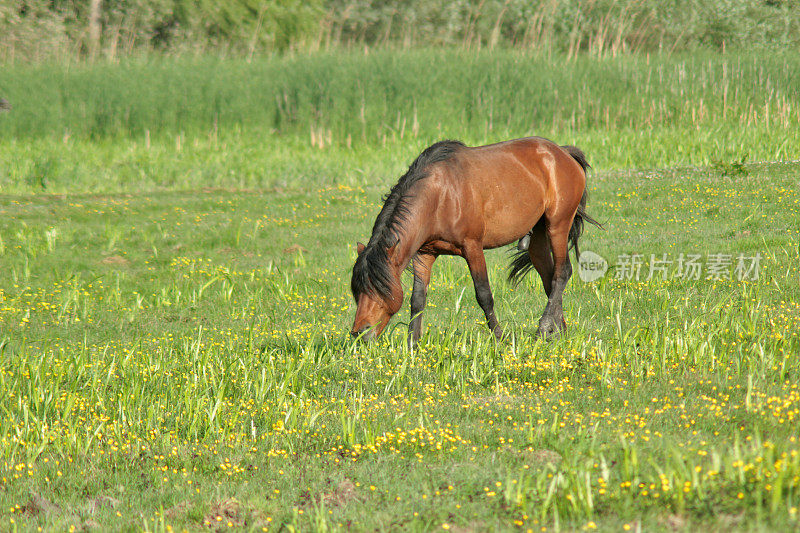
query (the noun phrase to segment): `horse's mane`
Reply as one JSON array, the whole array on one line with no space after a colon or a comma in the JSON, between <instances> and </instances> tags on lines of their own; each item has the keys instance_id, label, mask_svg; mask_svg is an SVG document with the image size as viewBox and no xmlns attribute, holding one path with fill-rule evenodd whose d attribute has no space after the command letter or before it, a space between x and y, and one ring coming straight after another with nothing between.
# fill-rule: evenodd
<instances>
[{"instance_id":1,"label":"horse's mane","mask_svg":"<svg viewBox=\"0 0 800 533\"><path fill-rule=\"evenodd\" d=\"M436 143L428 147L416 158L407 171L383 198L384 204L374 223L371 237L363 252L359 255L354 266L350 289L355 297L365 292L375 294L387 300L391 297L393 279L388 260L387 249L396 244L399 240L398 229L407 219L409 212L409 203L412 196L409 192L412 186L428 175L428 167L432 164L450 159L455 152L465 146L461 141L445 140Z\"/></svg>"}]
</instances>

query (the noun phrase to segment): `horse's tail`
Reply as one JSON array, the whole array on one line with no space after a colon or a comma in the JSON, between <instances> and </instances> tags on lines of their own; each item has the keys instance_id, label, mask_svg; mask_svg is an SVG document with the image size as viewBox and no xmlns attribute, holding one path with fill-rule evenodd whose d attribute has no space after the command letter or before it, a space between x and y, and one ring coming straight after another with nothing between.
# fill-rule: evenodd
<instances>
[{"instance_id":1,"label":"horse's tail","mask_svg":"<svg viewBox=\"0 0 800 533\"><path fill-rule=\"evenodd\" d=\"M602 224L592 217L586 211L586 205L588 197L587 189L585 188L581 198L569 232L568 239L571 248L575 250L576 259L579 259L580 254L578 244L579 239L583 232L584 222L588 222L598 227L603 228ZM523 250L515 253L510 265L509 280L514 283L518 283L533 267L530 257L527 250ZM590 166L582 150L574 146L561 146L565 151L576 160L585 173Z\"/></svg>"},{"instance_id":2,"label":"horse's tail","mask_svg":"<svg viewBox=\"0 0 800 533\"><path fill-rule=\"evenodd\" d=\"M604 227L600 223L586 212L586 205L588 197L588 191L585 187L570 229L568 239L571 248L575 250L576 259L579 259L580 255L578 244L579 239L583 232L584 222L588 222L600 228ZM566 151L579 163L585 173L590 166L583 152L576 146L561 146Z\"/></svg>"}]
</instances>

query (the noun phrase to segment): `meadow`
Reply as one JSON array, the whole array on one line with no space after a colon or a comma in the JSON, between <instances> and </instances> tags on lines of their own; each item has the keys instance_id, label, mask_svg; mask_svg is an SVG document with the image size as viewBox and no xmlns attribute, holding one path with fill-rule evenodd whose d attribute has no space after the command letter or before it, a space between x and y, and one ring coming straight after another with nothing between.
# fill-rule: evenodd
<instances>
[{"instance_id":1,"label":"meadow","mask_svg":"<svg viewBox=\"0 0 800 533\"><path fill-rule=\"evenodd\" d=\"M789 160L800 154L800 83L800 56L785 52L763 53L618 56L601 59L581 56L576 59L508 50L489 52L423 50L406 52L369 50L308 55L269 56L259 60L200 58L133 58L121 63L9 64L0 75L0 93L13 104L13 112L0 115L0 190L6 193L50 192L61 193L220 187L255 188L308 184L357 186L375 183L388 186L424 147L443 138L457 138L471 145L534 134L576 144L592 155L591 163L598 169L644 168L707 165L713 162Z\"/></svg>"},{"instance_id":2,"label":"meadow","mask_svg":"<svg viewBox=\"0 0 800 533\"><path fill-rule=\"evenodd\" d=\"M120 64L11 66L0 75L0 91L15 107L0 122L0 530L488 531L793 530L800 528L800 250L799 127L796 56L664 56L566 60L502 51L342 54L336 67L328 54L255 60L140 60ZM352 343L348 331L355 309L348 288L356 241L367 239L382 196L424 146L444 136L474 144L535 133L582 146L594 167L589 176L589 211L606 229L588 228L580 247L601 254L613 267L601 280L586 284L575 274L564 295L569 333L549 343L533 335L545 301L540 282L532 277L516 288L505 281L508 254L501 249L487 254L498 314L511 336L497 343L484 325L463 260L443 258L435 265L421 346L411 353L405 346L408 304L377 344ZM691 254L703 265L696 279L680 271ZM633 254L642 254L639 275L620 266Z\"/></svg>"}]
</instances>

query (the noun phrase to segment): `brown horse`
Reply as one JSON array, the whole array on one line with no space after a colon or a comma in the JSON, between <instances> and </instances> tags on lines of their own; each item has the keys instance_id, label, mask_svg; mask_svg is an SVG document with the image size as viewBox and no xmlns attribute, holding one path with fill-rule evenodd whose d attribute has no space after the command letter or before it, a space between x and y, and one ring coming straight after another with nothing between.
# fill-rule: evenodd
<instances>
[{"instance_id":1,"label":"brown horse","mask_svg":"<svg viewBox=\"0 0 800 533\"><path fill-rule=\"evenodd\" d=\"M367 339L378 336L402 305L403 295L401 275L413 260L413 284L408 344L412 347L421 335L422 315L433 263L439 255L459 255L466 260L474 283L476 298L486 317L489 327L498 339L503 336L496 314L483 250L500 247L521 239L519 252L512 263L510 279L519 279L534 267L541 277L549 301L539 322L539 335L547 337L566 328L562 307L562 294L573 270L567 253L570 242L578 256L578 241L585 221L600 225L585 213L587 160L577 147L561 146L542 138L533 137L470 148L458 141L441 141L424 150L386 197L367 245L358 243L358 256L353 269L351 288L357 307L351 335Z\"/></svg>"}]
</instances>

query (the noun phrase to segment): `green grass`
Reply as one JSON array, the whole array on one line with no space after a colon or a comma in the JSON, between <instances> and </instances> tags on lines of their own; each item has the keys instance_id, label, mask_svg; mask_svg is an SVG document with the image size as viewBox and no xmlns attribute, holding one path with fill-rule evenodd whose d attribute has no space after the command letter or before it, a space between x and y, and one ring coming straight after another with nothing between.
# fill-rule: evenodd
<instances>
[{"instance_id":1,"label":"green grass","mask_svg":"<svg viewBox=\"0 0 800 533\"><path fill-rule=\"evenodd\" d=\"M348 53L266 57L254 61L152 58L111 63L60 65L8 65L0 72L0 92L15 108L0 115L0 189L7 193L100 191L109 192L213 186L238 187L268 187L295 183L298 179L323 185L389 182L427 145L443 138L458 138L472 145L530 135L541 135L582 146L596 168L645 168L710 164L715 161L763 161L796 159L800 153L800 94L796 78L800 68L797 54L623 56L603 59L542 56L517 51L471 52L433 51Z\"/></svg>"},{"instance_id":2,"label":"green grass","mask_svg":"<svg viewBox=\"0 0 800 533\"><path fill-rule=\"evenodd\" d=\"M797 120L796 104L800 96L797 81L800 59L793 53L726 55L699 53L685 56L655 55L607 58L542 56L516 51L472 52L425 50L405 52L382 51L266 57L250 62L236 60L152 58L111 63L60 65L9 65L3 69L0 89L15 108L0 125L3 137L41 136L91 138L182 132L195 135L246 128L307 135L316 127L338 143L378 144L408 136L437 136L457 129L473 137L516 134L532 130L551 132L634 129L771 125L785 128L792 119Z\"/></svg>"},{"instance_id":3,"label":"green grass","mask_svg":"<svg viewBox=\"0 0 800 533\"><path fill-rule=\"evenodd\" d=\"M514 335L498 344L484 326L463 261L442 259L435 268L421 349L413 354L403 348L407 308L377 345L354 345L346 335L354 310L347 288L356 239L366 237L384 188L304 185L249 191L202 190L112 195L4 196L0 201L2 365L0 369L0 521L4 528L167 530L294 528L298 530L382 529L427 531L447 527L459 531L602 528L784 530L798 527L800 499L800 398L797 329L800 325L797 164L750 165L731 178L705 169L592 174L590 211L606 224L606 232L589 227L583 245L614 262L621 253L696 253L763 254L759 280L614 279L613 269L601 283L585 284L574 276L565 297L569 334L549 344L532 336L544 303L538 280L514 289L504 281L506 254L492 251L488 258L499 314Z\"/></svg>"},{"instance_id":4,"label":"green grass","mask_svg":"<svg viewBox=\"0 0 800 533\"><path fill-rule=\"evenodd\" d=\"M787 530L800 528L800 360L800 200L797 162L758 163L798 157L797 57L665 56L564 60L504 51L478 54L424 51L277 57L254 61L142 60L113 65L11 66L0 73L0 91L15 107L0 124L0 530L347 530L452 531L579 530ZM384 194L424 145L451 136L474 144L539 133L584 148L591 163L589 211L606 229L588 227L580 249L595 251L614 266L624 254L641 254L645 262L640 279L618 279L619 268L590 285L573 276L564 298L569 333L552 343L533 336L545 299L537 278L514 288L505 281L506 252L487 253L498 315L511 336L498 344L484 325L463 260L443 257L435 266L421 347L411 354L405 347L407 303L379 343L353 344L348 334L355 309L348 288L356 241L366 239ZM680 255L699 254L705 266L719 253L730 260L727 279L677 277ZM761 255L759 279L736 279L738 258ZM668 259L668 276L648 279L650 254Z\"/></svg>"}]
</instances>

